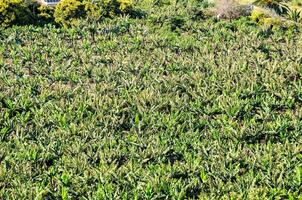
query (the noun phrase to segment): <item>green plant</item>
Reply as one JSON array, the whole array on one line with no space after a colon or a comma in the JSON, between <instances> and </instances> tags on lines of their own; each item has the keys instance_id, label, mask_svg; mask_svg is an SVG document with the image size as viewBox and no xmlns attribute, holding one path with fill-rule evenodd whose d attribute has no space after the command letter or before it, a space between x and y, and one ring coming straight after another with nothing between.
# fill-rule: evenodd
<instances>
[{"instance_id":1,"label":"green plant","mask_svg":"<svg viewBox=\"0 0 302 200\"><path fill-rule=\"evenodd\" d=\"M54 17L56 22L66 27L72 25L76 25L79 23L79 19L87 17L97 22L102 16L112 16L116 15L130 12L133 8L133 4L132 0L88 0L84 1L80 0L63 0L55 7Z\"/></svg>"},{"instance_id":2,"label":"green plant","mask_svg":"<svg viewBox=\"0 0 302 200\"><path fill-rule=\"evenodd\" d=\"M282 0L255 0L254 3L255 5L260 6L274 10L277 14L286 14L288 12L289 8L287 4L286 5L286 1Z\"/></svg>"},{"instance_id":3,"label":"green plant","mask_svg":"<svg viewBox=\"0 0 302 200\"><path fill-rule=\"evenodd\" d=\"M131 12L133 8L134 4L133 0L97 0L100 6L101 6L105 16L114 16L118 14L122 14Z\"/></svg>"},{"instance_id":4,"label":"green plant","mask_svg":"<svg viewBox=\"0 0 302 200\"><path fill-rule=\"evenodd\" d=\"M291 20L295 22L300 22L301 20L301 15L302 17L301 12L301 11L297 9L289 9L288 14L287 12L287 17Z\"/></svg>"},{"instance_id":5,"label":"green plant","mask_svg":"<svg viewBox=\"0 0 302 200\"><path fill-rule=\"evenodd\" d=\"M56 22L66 27L70 25L76 25L78 24L78 20L83 17L86 16L85 7L85 6L81 0L63 0L59 2L55 9L54 16Z\"/></svg>"},{"instance_id":6,"label":"green plant","mask_svg":"<svg viewBox=\"0 0 302 200\"><path fill-rule=\"evenodd\" d=\"M68 27L74 25L78 25L80 20L87 18L91 21L99 21L103 16L107 17L111 17L122 14L128 14L132 12L133 6L133 0L64 0L60 1L56 7L39 6L36 1L32 0L0 0L0 26L6 27L15 24L40 24L52 22L54 21L59 24Z\"/></svg>"},{"instance_id":7,"label":"green plant","mask_svg":"<svg viewBox=\"0 0 302 200\"><path fill-rule=\"evenodd\" d=\"M52 22L54 21L54 16L55 8L53 7L41 5L41 6L38 7L38 16L39 18L47 21Z\"/></svg>"},{"instance_id":8,"label":"green plant","mask_svg":"<svg viewBox=\"0 0 302 200\"><path fill-rule=\"evenodd\" d=\"M250 19L256 22L258 22L262 20L262 19L270 16L269 13L266 12L266 10L259 8L254 8L252 12L251 11Z\"/></svg>"},{"instance_id":9,"label":"green plant","mask_svg":"<svg viewBox=\"0 0 302 200\"><path fill-rule=\"evenodd\" d=\"M84 1L85 9L85 11L89 19L91 19L95 21L97 21L101 18L103 14L103 10L102 6L97 2L99 1L93 1L89 0L87 1L88 0Z\"/></svg>"},{"instance_id":10,"label":"green plant","mask_svg":"<svg viewBox=\"0 0 302 200\"><path fill-rule=\"evenodd\" d=\"M263 28L274 29L289 29L297 27L297 24L294 22L298 22L299 18L299 14L297 13L292 13L290 18L288 15L290 14L290 12L288 13L287 18L277 15L269 10L263 8L257 7L255 7L250 16L250 19L258 23L258 25L265 27Z\"/></svg>"},{"instance_id":11,"label":"green plant","mask_svg":"<svg viewBox=\"0 0 302 200\"><path fill-rule=\"evenodd\" d=\"M21 0L0 0L0 25L6 27L11 25L15 23L19 24L23 24L28 23L31 19L31 14L25 3Z\"/></svg>"},{"instance_id":12,"label":"green plant","mask_svg":"<svg viewBox=\"0 0 302 200\"><path fill-rule=\"evenodd\" d=\"M43 26L14 26L0 29L0 199L208 199L301 199L302 161L301 147L302 137L302 68L302 43L301 30L271 29L261 29L251 20L243 17L232 21L202 18L194 19L190 16L193 7L200 5L192 1L187 4L185 0L180 2L173 1L169 4L155 5L151 2L138 2L138 7L149 12L147 18L132 18L127 15L103 19L97 22L89 19L80 20L79 26L66 29L50 24Z\"/></svg>"}]
</instances>

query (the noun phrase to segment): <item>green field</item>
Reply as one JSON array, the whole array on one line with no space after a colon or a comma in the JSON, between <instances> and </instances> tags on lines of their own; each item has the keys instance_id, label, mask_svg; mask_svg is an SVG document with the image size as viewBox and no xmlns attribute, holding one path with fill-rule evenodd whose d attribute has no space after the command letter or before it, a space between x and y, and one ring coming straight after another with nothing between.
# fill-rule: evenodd
<instances>
[{"instance_id":1,"label":"green field","mask_svg":"<svg viewBox=\"0 0 302 200\"><path fill-rule=\"evenodd\" d=\"M99 23L87 23L76 28L64 29L52 25L38 26L16 26L0 30L0 199L296 199L302 199L302 33L297 29L279 30L263 29L247 18L225 21L204 18L197 5L184 6L180 1L168 4L159 0L157 4L147 3L141 4L142 18L119 17L112 19L106 19Z\"/></svg>"}]
</instances>

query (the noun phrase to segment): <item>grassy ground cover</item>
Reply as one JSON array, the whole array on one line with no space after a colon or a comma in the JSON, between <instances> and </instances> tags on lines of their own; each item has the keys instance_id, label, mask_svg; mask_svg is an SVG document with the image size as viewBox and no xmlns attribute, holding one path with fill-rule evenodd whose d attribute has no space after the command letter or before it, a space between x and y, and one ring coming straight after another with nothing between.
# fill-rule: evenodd
<instances>
[{"instance_id":1,"label":"grassy ground cover","mask_svg":"<svg viewBox=\"0 0 302 200\"><path fill-rule=\"evenodd\" d=\"M301 33L294 30L263 30L245 18L228 22L212 20L206 20L196 5L159 1L141 3L141 8L148 8L147 17L140 19L122 17L80 27L66 30L52 26L36 27L32 26L14 27L0 30L0 198L5 199L197 199L301 199L302 169L302 106L302 41Z\"/></svg>"}]
</instances>

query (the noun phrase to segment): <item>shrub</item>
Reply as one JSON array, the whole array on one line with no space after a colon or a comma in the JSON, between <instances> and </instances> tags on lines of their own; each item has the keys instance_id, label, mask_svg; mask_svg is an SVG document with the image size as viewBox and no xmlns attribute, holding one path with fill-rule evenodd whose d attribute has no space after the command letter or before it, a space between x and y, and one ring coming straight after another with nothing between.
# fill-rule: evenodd
<instances>
[{"instance_id":1,"label":"shrub","mask_svg":"<svg viewBox=\"0 0 302 200\"><path fill-rule=\"evenodd\" d=\"M131 0L117 0L117 1L119 5L119 10L122 12L130 11L132 9L133 5L133 1Z\"/></svg>"},{"instance_id":2,"label":"shrub","mask_svg":"<svg viewBox=\"0 0 302 200\"><path fill-rule=\"evenodd\" d=\"M32 16L32 15L29 10L24 1L20 0L0 0L0 25L6 27L11 25L15 23L22 24L27 23L31 20Z\"/></svg>"},{"instance_id":3,"label":"shrub","mask_svg":"<svg viewBox=\"0 0 302 200\"><path fill-rule=\"evenodd\" d=\"M103 9L104 13L102 13L106 16L110 16L110 17L114 16L118 14L122 14L131 12L134 4L132 0L100 0L98 1L100 5Z\"/></svg>"},{"instance_id":4,"label":"shrub","mask_svg":"<svg viewBox=\"0 0 302 200\"><path fill-rule=\"evenodd\" d=\"M39 6L35 0L0 0L0 25L5 27L9 26L13 24L40 23L51 22L55 21L57 23L66 27L72 25L77 25L80 18L87 18L98 21L102 16L112 17L119 14L130 13L133 7L133 0L62 0L55 8L46 6Z\"/></svg>"},{"instance_id":5,"label":"shrub","mask_svg":"<svg viewBox=\"0 0 302 200\"><path fill-rule=\"evenodd\" d=\"M86 15L85 10L85 5L79 0L63 0L56 6L54 14L55 20L58 23L64 26L75 25L78 23L78 19L85 16Z\"/></svg>"},{"instance_id":6,"label":"shrub","mask_svg":"<svg viewBox=\"0 0 302 200\"><path fill-rule=\"evenodd\" d=\"M251 13L250 18L254 21L258 23L263 20L263 19L271 16L272 14L273 13L269 13L269 11L262 8L257 7L253 9Z\"/></svg>"},{"instance_id":7,"label":"shrub","mask_svg":"<svg viewBox=\"0 0 302 200\"><path fill-rule=\"evenodd\" d=\"M284 14L288 12L288 6L284 3L287 3L283 0L256 0L254 3L254 4L259 6L268 8L273 10L278 14Z\"/></svg>"},{"instance_id":8,"label":"shrub","mask_svg":"<svg viewBox=\"0 0 302 200\"><path fill-rule=\"evenodd\" d=\"M101 18L103 11L102 7L100 6L98 2L92 1L85 1L84 3L86 15L88 16L88 18L95 20L99 20Z\"/></svg>"},{"instance_id":9,"label":"shrub","mask_svg":"<svg viewBox=\"0 0 302 200\"><path fill-rule=\"evenodd\" d=\"M260 21L263 26L267 28L277 29L284 26L284 27L286 26L285 22L278 18L268 17L266 18L264 18Z\"/></svg>"},{"instance_id":10,"label":"shrub","mask_svg":"<svg viewBox=\"0 0 302 200\"><path fill-rule=\"evenodd\" d=\"M87 17L92 18L97 20L101 18L102 16L109 17L107 16L112 17L116 15L121 14L130 13L132 10L134 5L132 0L86 0L82 2L84 3L85 10Z\"/></svg>"},{"instance_id":11,"label":"shrub","mask_svg":"<svg viewBox=\"0 0 302 200\"><path fill-rule=\"evenodd\" d=\"M99 20L103 16L109 16L111 17L119 14L128 13L132 10L133 6L133 0L87 0L83 1L79 0L63 0L55 7L54 17L56 22L64 26L74 25L78 24L80 18L87 17L94 20Z\"/></svg>"},{"instance_id":12,"label":"shrub","mask_svg":"<svg viewBox=\"0 0 302 200\"><path fill-rule=\"evenodd\" d=\"M38 17L42 20L52 22L54 19L54 11L55 11L54 7L47 6L41 5L43 6L39 6L38 9Z\"/></svg>"},{"instance_id":13,"label":"shrub","mask_svg":"<svg viewBox=\"0 0 302 200\"><path fill-rule=\"evenodd\" d=\"M267 29L285 29L293 28L297 26L297 25L298 24L293 21L287 20L286 18L282 17L276 13L274 11L262 8L256 7L252 12L250 18L254 21L258 23L258 25L259 25Z\"/></svg>"}]
</instances>

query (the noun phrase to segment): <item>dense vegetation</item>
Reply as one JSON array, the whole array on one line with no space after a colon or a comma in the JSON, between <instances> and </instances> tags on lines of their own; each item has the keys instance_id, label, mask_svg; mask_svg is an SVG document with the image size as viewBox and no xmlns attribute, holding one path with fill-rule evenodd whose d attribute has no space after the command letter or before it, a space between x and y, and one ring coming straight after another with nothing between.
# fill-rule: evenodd
<instances>
[{"instance_id":1,"label":"dense vegetation","mask_svg":"<svg viewBox=\"0 0 302 200\"><path fill-rule=\"evenodd\" d=\"M37 0L0 0L0 26L7 27L14 25L30 25L28 24L41 25L50 23L65 27L65 28L79 25L83 19L89 19L90 22L97 23L108 17L112 18L121 15L126 15L138 18L143 17L147 13L142 10L140 6L136 6L133 0L62 0L54 7L40 5ZM295 26L301 27L302 19L302 4L301 0L290 1L286 0L198 0L186 0L178 2L186 7L187 5L200 9L200 4L204 8L202 14L208 17L214 17L220 19L237 19L244 16L248 16L260 25L278 27L283 27L287 28ZM154 0L153 3L160 7L174 4L167 0ZM146 5L151 2L142 1L141 5Z\"/></svg>"},{"instance_id":2,"label":"dense vegetation","mask_svg":"<svg viewBox=\"0 0 302 200\"><path fill-rule=\"evenodd\" d=\"M93 22L88 18L79 21L76 27L65 29L53 24L16 26L0 30L0 199L199 199L302 199L302 193L302 39L299 27L262 28L248 17L227 21L207 17L205 10L210 4L197 1L150 1L137 2L135 7L138 17L122 15Z\"/></svg>"},{"instance_id":3,"label":"dense vegetation","mask_svg":"<svg viewBox=\"0 0 302 200\"><path fill-rule=\"evenodd\" d=\"M101 17L112 17L121 14L131 14L133 6L133 0L61 0L56 7L39 4L37 0L0 0L0 26L5 27L10 26L14 24L21 25L30 24L41 25L47 23L56 23L65 27L68 27L74 25L78 25L80 19L87 18L91 19L95 22L99 21Z\"/></svg>"}]
</instances>

